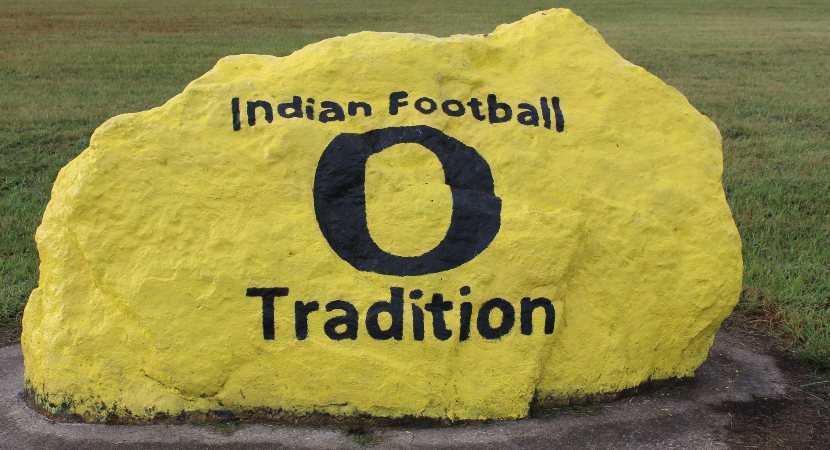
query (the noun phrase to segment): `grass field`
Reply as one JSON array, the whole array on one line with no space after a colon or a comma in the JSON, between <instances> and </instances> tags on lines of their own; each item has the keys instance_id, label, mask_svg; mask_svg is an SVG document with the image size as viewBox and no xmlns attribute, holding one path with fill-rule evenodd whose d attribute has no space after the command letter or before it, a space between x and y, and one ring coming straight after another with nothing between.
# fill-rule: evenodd
<instances>
[{"instance_id":1,"label":"grass field","mask_svg":"<svg viewBox=\"0 0 830 450\"><path fill-rule=\"evenodd\" d=\"M0 326L18 328L27 296L37 284L38 258L33 238L58 170L86 147L92 131L111 116L155 107L181 91L189 81L208 71L221 56L242 53L285 55L309 43L362 30L416 32L442 36L461 33L480 34L544 8L569 7L598 29L616 51L681 90L697 108L714 120L724 137L726 193L744 242L745 286L740 307L792 343L791 348L805 361L830 369L830 1L587 1L549 2L365 1L142 1L66 1L2 0L0 10L0 259Z\"/></svg>"}]
</instances>

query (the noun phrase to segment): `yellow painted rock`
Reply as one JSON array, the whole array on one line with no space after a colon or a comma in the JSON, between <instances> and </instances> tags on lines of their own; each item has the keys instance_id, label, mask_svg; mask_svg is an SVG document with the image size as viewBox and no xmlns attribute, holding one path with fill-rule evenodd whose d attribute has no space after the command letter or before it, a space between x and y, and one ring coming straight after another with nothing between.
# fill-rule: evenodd
<instances>
[{"instance_id":1,"label":"yellow painted rock","mask_svg":"<svg viewBox=\"0 0 830 450\"><path fill-rule=\"evenodd\" d=\"M93 421L117 418L141 421L218 415L309 415L475 419L524 417L532 400L563 400L618 392L649 380L691 375L705 359L716 329L738 300L742 270L740 240L722 189L721 139L715 126L674 89L616 54L594 29L566 9L537 13L485 35L437 38L425 35L365 32L313 44L286 57L243 55L227 57L160 108L113 118L96 130L87 149L60 172L36 237L41 259L40 285L31 295L24 317L25 378L31 401L41 410L64 418Z\"/></svg>"}]
</instances>

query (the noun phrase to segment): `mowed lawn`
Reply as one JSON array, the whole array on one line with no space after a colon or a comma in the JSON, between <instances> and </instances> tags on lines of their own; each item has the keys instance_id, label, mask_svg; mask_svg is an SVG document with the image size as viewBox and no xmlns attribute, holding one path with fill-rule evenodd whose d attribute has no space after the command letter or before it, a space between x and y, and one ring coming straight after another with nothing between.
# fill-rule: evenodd
<instances>
[{"instance_id":1,"label":"mowed lawn","mask_svg":"<svg viewBox=\"0 0 830 450\"><path fill-rule=\"evenodd\" d=\"M830 369L830 19L829 1L550 1L244 1L61 1L1 0L0 13L0 327L18 328L26 299L37 284L39 262L33 238L58 170L84 149L93 130L111 116L159 106L226 55L244 53L284 55L316 41L363 30L413 32L440 35L489 33L498 25L550 7L569 7L600 31L610 45L631 62L644 67L686 95L692 104L718 124L724 139L724 186L744 243L745 285L740 308L787 341L803 360Z\"/></svg>"}]
</instances>

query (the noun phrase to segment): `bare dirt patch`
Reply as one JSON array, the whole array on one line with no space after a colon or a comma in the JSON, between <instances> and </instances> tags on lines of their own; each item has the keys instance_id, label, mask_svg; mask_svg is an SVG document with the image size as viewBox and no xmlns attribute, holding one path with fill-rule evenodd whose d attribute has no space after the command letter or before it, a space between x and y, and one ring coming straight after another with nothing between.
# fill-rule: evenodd
<instances>
[{"instance_id":1,"label":"bare dirt patch","mask_svg":"<svg viewBox=\"0 0 830 450\"><path fill-rule=\"evenodd\" d=\"M787 393L778 398L758 397L748 402L724 401L717 410L728 414L731 419L725 440L732 449L762 449L825 450L830 448L830 374L803 364L791 353L781 348L791 344L786 340L778 338L771 332L777 318L771 314L748 314L734 313L721 329L737 338L753 351L774 357L779 370L786 375Z\"/></svg>"},{"instance_id":2,"label":"bare dirt patch","mask_svg":"<svg viewBox=\"0 0 830 450\"><path fill-rule=\"evenodd\" d=\"M0 347L10 345L15 343L20 342L20 337L22 329L17 326L0 326Z\"/></svg>"}]
</instances>

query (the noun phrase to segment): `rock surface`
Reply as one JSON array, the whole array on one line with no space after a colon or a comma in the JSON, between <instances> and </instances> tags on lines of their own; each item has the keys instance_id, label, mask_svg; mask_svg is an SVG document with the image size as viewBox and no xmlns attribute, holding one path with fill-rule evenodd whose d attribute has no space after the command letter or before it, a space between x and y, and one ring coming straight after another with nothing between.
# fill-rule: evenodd
<instances>
[{"instance_id":1,"label":"rock surface","mask_svg":"<svg viewBox=\"0 0 830 450\"><path fill-rule=\"evenodd\" d=\"M39 410L71 420L187 420L208 415L277 417L308 414L455 419L524 417L532 400L557 402L617 392L650 380L692 375L705 359L719 325L739 299L742 269L740 240L723 193L720 136L715 126L674 89L617 55L594 30L568 10L549 10L498 28L490 35L437 38L421 35L365 32L313 44L286 57L247 55L227 57L159 109L114 117L94 132L89 148L60 172L37 236L42 276L26 307L23 339L28 397Z\"/></svg>"},{"instance_id":2,"label":"rock surface","mask_svg":"<svg viewBox=\"0 0 830 450\"><path fill-rule=\"evenodd\" d=\"M763 402L764 422L777 421L779 426L795 417L784 415L786 398L799 398L798 387L803 383L778 367L776 359L764 354L742 335L721 332L716 337L707 360L696 372L696 378L690 383L622 399L595 407L558 408L537 410L534 418L443 427L420 427L409 424L374 429L374 434L381 442L372 449L545 449L568 450L649 449L729 449L735 432L752 429L753 424L741 420L739 413L744 407ZM201 449L357 449L361 447L330 427L296 427L263 423L242 423L243 429L224 437L209 427L189 425L170 426L166 425L133 426L54 423L33 412L24 402L19 382L23 374L23 359L18 346L0 347L0 449L128 449L180 450ZM809 424L816 421L816 416L803 418L804 434L812 432L818 437L823 433L819 425L813 430ZM581 417L570 414L586 410L601 414ZM821 438L812 438L813 448L822 448ZM743 445L763 441L758 438ZM732 412L724 407L731 404Z\"/></svg>"}]
</instances>

